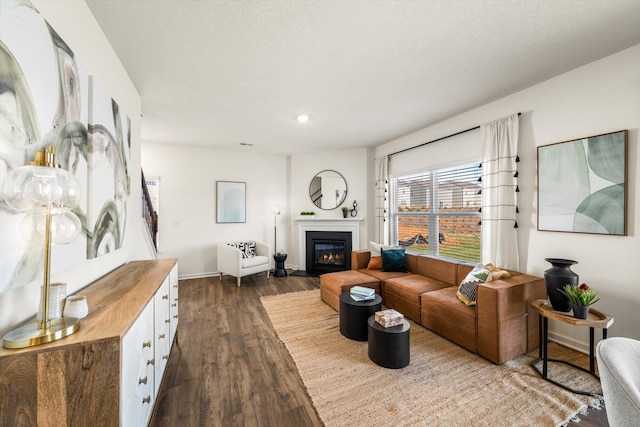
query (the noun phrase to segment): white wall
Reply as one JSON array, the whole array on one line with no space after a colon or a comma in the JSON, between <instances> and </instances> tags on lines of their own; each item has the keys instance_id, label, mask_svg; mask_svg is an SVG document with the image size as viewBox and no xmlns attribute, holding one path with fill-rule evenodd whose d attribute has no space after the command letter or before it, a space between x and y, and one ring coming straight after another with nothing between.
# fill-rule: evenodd
<instances>
[{"instance_id":1,"label":"white wall","mask_svg":"<svg viewBox=\"0 0 640 427\"><path fill-rule=\"evenodd\" d=\"M521 270L531 274L540 275L551 266L543 259L548 257L569 258L580 262L572 268L580 277L580 282L586 282L598 291L602 298L594 307L614 316L615 322L609 331L609 336L623 336L640 339L637 312L640 308L640 295L638 281L640 274L640 238L637 229L640 218L639 198L640 178L637 171L639 163L638 130L640 122L640 44L636 46L455 117L378 147L376 157L476 126L521 111L519 149L519 203L518 233ZM538 146L616 131L629 129L628 172L628 237L537 231L536 155ZM588 348L588 328L570 327L551 321L550 333L555 339L583 350ZM415 156L424 156L425 161L436 152L443 157L456 156L460 148L444 140L415 151ZM480 153L480 140L467 143L466 151ZM451 152L442 154L443 146Z\"/></svg>"},{"instance_id":2,"label":"white wall","mask_svg":"<svg viewBox=\"0 0 640 427\"><path fill-rule=\"evenodd\" d=\"M59 0L54 2L41 0L33 0L32 3L55 30L74 52L78 61L86 67L89 74L95 77L130 117L132 122L131 183L132 193L128 215L125 241L130 245L113 253L88 261L69 269L52 274L51 281L67 282L67 292L72 293L129 260L144 257L146 253L141 236L140 219L140 120L141 102L140 97L119 60L84 2ZM39 300L39 288L41 284L40 280L13 290L0 294L0 335L3 335L24 321L35 316Z\"/></svg>"},{"instance_id":3,"label":"white wall","mask_svg":"<svg viewBox=\"0 0 640 427\"><path fill-rule=\"evenodd\" d=\"M142 143L142 166L146 176L159 176L159 244L161 257L178 257L180 261L180 278L209 276L217 273L217 243L229 241L252 240L268 243L273 249L274 233L274 223L273 206L278 206L283 213L277 216L278 226L278 248L288 252L288 225L290 218L287 195L288 183L288 160L286 156L255 153L248 151L234 151L203 147L172 144ZM228 224L216 224L216 181L235 181L246 182L246 223Z\"/></svg>"},{"instance_id":4,"label":"white wall","mask_svg":"<svg viewBox=\"0 0 640 427\"><path fill-rule=\"evenodd\" d=\"M314 211L317 218L342 218L342 212L339 208L331 210L322 210L313 204L309 196L309 185L313 177L319 172L326 170L334 170L343 175L347 184L347 196L342 206L346 206L351 210L354 200L357 202L358 218L364 218L360 227L360 247L367 247L369 232L369 228L374 225L367 219L370 215L369 208L373 201L371 197L374 182L371 150L362 148L347 150L305 154L292 156L290 161L291 167L289 224L291 237L289 241L291 249L287 262L297 268L300 264L298 257L298 241L296 225L291 219L299 216L302 211Z\"/></svg>"}]
</instances>

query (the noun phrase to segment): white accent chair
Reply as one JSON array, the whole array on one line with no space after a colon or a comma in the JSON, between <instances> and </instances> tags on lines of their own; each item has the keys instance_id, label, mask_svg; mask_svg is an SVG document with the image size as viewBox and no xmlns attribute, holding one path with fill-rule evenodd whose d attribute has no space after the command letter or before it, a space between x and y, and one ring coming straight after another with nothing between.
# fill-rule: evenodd
<instances>
[{"instance_id":1,"label":"white accent chair","mask_svg":"<svg viewBox=\"0 0 640 427\"><path fill-rule=\"evenodd\" d=\"M269 245L256 242L255 256L248 258L243 258L241 250L236 247L223 243L218 244L218 250L217 267L220 277L221 282L224 274L232 275L237 278L237 286L240 287L241 277L266 271L268 280L270 273L270 261L271 249Z\"/></svg>"},{"instance_id":2,"label":"white accent chair","mask_svg":"<svg viewBox=\"0 0 640 427\"><path fill-rule=\"evenodd\" d=\"M628 338L612 337L599 342L596 349L596 354L608 421L611 427L625 427L638 426L640 422L640 341Z\"/></svg>"}]
</instances>

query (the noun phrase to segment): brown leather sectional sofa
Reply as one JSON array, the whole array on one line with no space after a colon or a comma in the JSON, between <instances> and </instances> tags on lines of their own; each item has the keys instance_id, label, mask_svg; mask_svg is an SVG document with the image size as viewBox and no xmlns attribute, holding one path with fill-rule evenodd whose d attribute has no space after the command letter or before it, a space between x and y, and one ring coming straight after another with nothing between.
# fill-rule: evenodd
<instances>
[{"instance_id":1,"label":"brown leather sectional sofa","mask_svg":"<svg viewBox=\"0 0 640 427\"><path fill-rule=\"evenodd\" d=\"M467 306L457 298L456 293L459 284L474 267L470 264L450 262L426 256L406 254L408 273L386 272L367 269L370 258L370 250L352 251L352 269L377 279L380 283L379 290L385 306L395 309L414 321L465 348L497 364L501 364L538 346L538 324L537 315L531 308L531 301L546 298L546 290L543 278L510 271L512 277L482 284L478 286L476 306Z\"/></svg>"}]
</instances>

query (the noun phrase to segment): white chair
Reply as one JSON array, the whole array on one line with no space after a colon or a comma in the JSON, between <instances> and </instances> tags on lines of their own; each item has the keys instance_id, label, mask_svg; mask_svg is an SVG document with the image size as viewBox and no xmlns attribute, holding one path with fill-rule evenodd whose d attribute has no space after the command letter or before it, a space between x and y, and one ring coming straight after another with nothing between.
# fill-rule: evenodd
<instances>
[{"instance_id":1,"label":"white chair","mask_svg":"<svg viewBox=\"0 0 640 427\"><path fill-rule=\"evenodd\" d=\"M257 242L255 242L255 255L247 258L243 258L243 251L236 247L225 243L218 244L218 249L217 268L220 275L221 282L223 274L228 274L237 278L237 286L240 287L241 277L266 271L268 280L270 273L270 261L271 249L269 245Z\"/></svg>"},{"instance_id":2,"label":"white chair","mask_svg":"<svg viewBox=\"0 0 640 427\"><path fill-rule=\"evenodd\" d=\"M597 360L608 420L611 427L617 427L636 426L640 425L640 341L628 338L614 337L599 341L596 351Z\"/></svg>"}]
</instances>

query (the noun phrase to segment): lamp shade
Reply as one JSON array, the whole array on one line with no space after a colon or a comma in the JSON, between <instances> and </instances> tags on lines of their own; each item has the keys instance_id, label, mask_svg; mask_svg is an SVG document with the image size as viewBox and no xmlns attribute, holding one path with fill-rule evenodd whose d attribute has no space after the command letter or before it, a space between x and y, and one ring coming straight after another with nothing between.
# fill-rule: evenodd
<instances>
[{"instance_id":1,"label":"lamp shade","mask_svg":"<svg viewBox=\"0 0 640 427\"><path fill-rule=\"evenodd\" d=\"M51 221L50 232L51 244L55 245L68 244L75 240L80 234L82 230L82 225L80 220L73 212L67 211L64 211L52 214ZM22 220L20 224L20 233L23 239L27 242L35 244L43 243L46 233L46 213L37 212L39 213L28 213Z\"/></svg>"},{"instance_id":2,"label":"lamp shade","mask_svg":"<svg viewBox=\"0 0 640 427\"><path fill-rule=\"evenodd\" d=\"M41 166L23 166L13 170L5 177L2 187L2 193L8 205L18 211L35 213L40 212L45 212L49 209L53 213L74 209L79 203L81 196L81 187L75 176L64 169Z\"/></svg>"}]
</instances>

